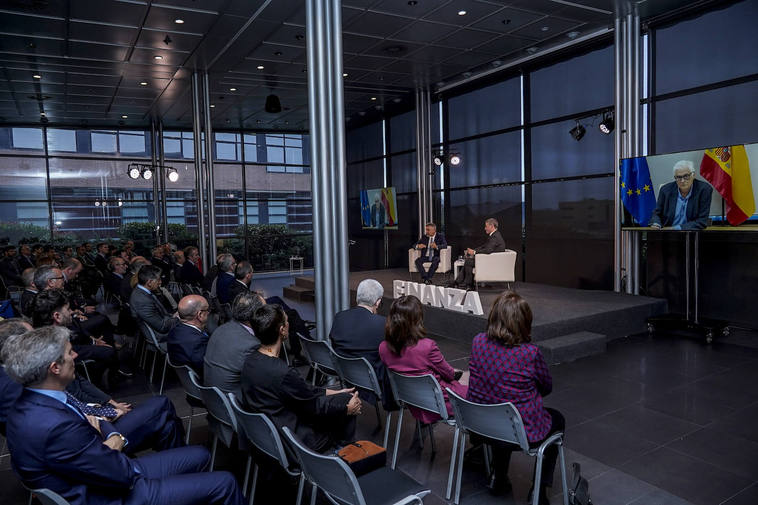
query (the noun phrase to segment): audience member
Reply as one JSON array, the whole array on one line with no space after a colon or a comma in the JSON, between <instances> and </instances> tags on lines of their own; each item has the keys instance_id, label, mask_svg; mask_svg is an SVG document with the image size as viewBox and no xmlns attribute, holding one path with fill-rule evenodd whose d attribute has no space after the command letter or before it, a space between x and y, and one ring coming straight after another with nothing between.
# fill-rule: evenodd
<instances>
[{"instance_id":1,"label":"audience member","mask_svg":"<svg viewBox=\"0 0 758 505\"><path fill-rule=\"evenodd\" d=\"M22 293L19 307L22 314L28 317L30 313L29 309L34 297L38 292L34 284L35 268L26 268L21 274L24 290Z\"/></svg>"},{"instance_id":2,"label":"audience member","mask_svg":"<svg viewBox=\"0 0 758 505\"><path fill-rule=\"evenodd\" d=\"M256 337L252 327L253 317L257 309L266 304L265 300L255 292L246 291L236 296L232 304L232 320L218 327L212 334L208 342L204 358L204 385L217 387L224 392L233 392L238 398L242 398L241 389L241 373L246 358L260 346L260 340Z\"/></svg>"},{"instance_id":3,"label":"audience member","mask_svg":"<svg viewBox=\"0 0 758 505\"><path fill-rule=\"evenodd\" d=\"M253 268L250 262L242 260L237 264L234 270L234 281L229 284L226 295L230 301L235 299L239 294L250 291L250 286L253 275Z\"/></svg>"},{"instance_id":4,"label":"audience member","mask_svg":"<svg viewBox=\"0 0 758 505\"><path fill-rule=\"evenodd\" d=\"M184 251L176 251L172 253L173 262L172 269L173 267L174 280L177 282L183 282L181 274L181 271L185 262Z\"/></svg>"},{"instance_id":5,"label":"audience member","mask_svg":"<svg viewBox=\"0 0 758 505\"><path fill-rule=\"evenodd\" d=\"M97 244L97 254L94 256L93 261L96 268L100 271L104 273L107 269L108 254L109 248L108 244L102 242Z\"/></svg>"},{"instance_id":6,"label":"audience member","mask_svg":"<svg viewBox=\"0 0 758 505\"><path fill-rule=\"evenodd\" d=\"M158 245L152 249L152 256L150 259L151 264L159 267L162 271L161 276L162 284L167 285L170 279L172 268L169 262L165 261L164 256L164 246Z\"/></svg>"},{"instance_id":7,"label":"audience member","mask_svg":"<svg viewBox=\"0 0 758 505\"><path fill-rule=\"evenodd\" d=\"M23 285L21 277L21 271L16 261L16 250L15 246L6 246L3 250L3 256L0 260L0 275L3 279L7 287L8 286L16 286L20 287Z\"/></svg>"},{"instance_id":8,"label":"audience member","mask_svg":"<svg viewBox=\"0 0 758 505\"><path fill-rule=\"evenodd\" d=\"M254 411L266 414L280 428L286 425L307 446L316 451L327 451L337 445L344 445L353 441L355 430L355 416L361 413L361 402L355 389L329 390L313 386L307 383L295 368L291 368L278 357L283 341L289 334L287 315L281 307L274 305L264 305L256 310L253 321L253 329L261 344L257 351L250 354L244 363L241 386L244 404Z\"/></svg>"},{"instance_id":9,"label":"audience member","mask_svg":"<svg viewBox=\"0 0 758 505\"><path fill-rule=\"evenodd\" d=\"M565 420L561 413L556 410L544 407L542 398L552 391L552 379L547 365L538 347L531 343L532 312L527 302L515 292L506 291L495 300L488 317L487 331L474 336L469 364L470 376L467 399L479 404L512 403L519 412L531 447L537 447L549 436L565 428ZM493 451L494 482L491 488L495 494L503 494L511 488L507 473L513 446L493 440L487 440ZM551 485L558 452L557 446L551 445L545 452L545 458L542 464L541 485L539 490L539 504L548 505L546 487Z\"/></svg>"},{"instance_id":10,"label":"audience member","mask_svg":"<svg viewBox=\"0 0 758 505\"><path fill-rule=\"evenodd\" d=\"M423 325L423 313L421 301L413 295L405 295L395 299L390 309L385 328L385 341L380 344L379 351L382 360L389 369L402 374L411 375L433 374L441 386L449 415L453 414L446 390L447 387L464 398L467 390L467 376L460 371L454 369L445 359L434 340L426 337L426 331ZM439 415L413 407L409 408L414 417L424 423L431 423L439 420Z\"/></svg>"},{"instance_id":11,"label":"audience member","mask_svg":"<svg viewBox=\"0 0 758 505\"><path fill-rule=\"evenodd\" d=\"M358 284L356 299L357 306L340 312L335 315L330 333L333 348L339 354L346 357L363 357L367 359L374 369L383 393L382 401L385 409L395 409L396 405L392 397L391 389L386 368L379 354L379 347L384 339L386 318L377 314L384 292L382 285L374 279L365 279Z\"/></svg>"},{"instance_id":12,"label":"audience member","mask_svg":"<svg viewBox=\"0 0 758 505\"><path fill-rule=\"evenodd\" d=\"M117 256L110 258L108 265L108 271L103 280L103 286L105 291L122 299L122 301L128 301L128 298L123 299L122 286L123 281L128 268L127 262L122 258Z\"/></svg>"},{"instance_id":13,"label":"audience member","mask_svg":"<svg viewBox=\"0 0 758 505\"><path fill-rule=\"evenodd\" d=\"M137 320L141 320L155 331L157 339L164 341L168 333L178 322L175 316L169 313L154 293L161 287L161 268L148 264L141 267L137 275L138 283L132 292L130 298L130 303L132 314Z\"/></svg>"},{"instance_id":14,"label":"audience member","mask_svg":"<svg viewBox=\"0 0 758 505\"><path fill-rule=\"evenodd\" d=\"M221 255L217 263L218 267L218 275L215 281L216 285L216 295L220 303L230 303L232 301L230 287L235 281L235 271L237 263L231 254L226 253Z\"/></svg>"},{"instance_id":15,"label":"audience member","mask_svg":"<svg viewBox=\"0 0 758 505\"><path fill-rule=\"evenodd\" d=\"M189 365L201 378L203 375L203 361L209 337L205 330L209 314L209 305L207 300L199 295L190 295L182 298L178 305L179 324L175 325L169 332L166 340L168 355L174 365Z\"/></svg>"},{"instance_id":16,"label":"audience member","mask_svg":"<svg viewBox=\"0 0 758 505\"><path fill-rule=\"evenodd\" d=\"M20 245L20 253L17 261L19 268L22 272L28 268L34 268L35 266L34 260L32 255L30 246L26 244Z\"/></svg>"},{"instance_id":17,"label":"audience member","mask_svg":"<svg viewBox=\"0 0 758 505\"><path fill-rule=\"evenodd\" d=\"M64 390L74 377L74 352L68 340L68 332L59 328L40 328L20 336L10 337L5 343L2 355L8 375L25 387L24 391L9 412L7 425L8 443L14 468L25 483L32 488L47 488L59 494L73 505L123 503L170 503L174 505L203 503L233 505L243 505L243 497L233 476L225 472L206 472L210 454L203 447L182 447L151 454L135 459L127 457L122 451L129 441L110 423L85 414L81 406L71 401Z\"/></svg>"},{"instance_id":18,"label":"audience member","mask_svg":"<svg viewBox=\"0 0 758 505\"><path fill-rule=\"evenodd\" d=\"M184 251L185 261L181 268L181 274L182 282L185 283L197 286L201 286L203 282L204 277L199 267L198 268L200 257L198 248L193 246L188 246Z\"/></svg>"}]
</instances>

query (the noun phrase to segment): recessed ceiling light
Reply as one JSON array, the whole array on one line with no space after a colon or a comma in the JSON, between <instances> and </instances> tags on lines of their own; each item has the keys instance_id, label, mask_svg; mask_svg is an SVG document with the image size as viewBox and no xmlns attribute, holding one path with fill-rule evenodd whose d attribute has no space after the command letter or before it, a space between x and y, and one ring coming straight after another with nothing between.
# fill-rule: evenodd
<instances>
[{"instance_id":1,"label":"recessed ceiling light","mask_svg":"<svg viewBox=\"0 0 758 505\"><path fill-rule=\"evenodd\" d=\"M174 23L175 22L177 24L184 24L184 20L182 19L175 19Z\"/></svg>"},{"instance_id":2,"label":"recessed ceiling light","mask_svg":"<svg viewBox=\"0 0 758 505\"><path fill-rule=\"evenodd\" d=\"M228 91L232 91L233 92L237 90L238 89L233 87L228 89L230 90Z\"/></svg>"},{"instance_id":3,"label":"recessed ceiling light","mask_svg":"<svg viewBox=\"0 0 758 505\"><path fill-rule=\"evenodd\" d=\"M376 101L377 99L377 97L371 97L370 100L372 101Z\"/></svg>"},{"instance_id":4,"label":"recessed ceiling light","mask_svg":"<svg viewBox=\"0 0 758 505\"><path fill-rule=\"evenodd\" d=\"M567 33L567 37L571 39L573 39L577 37L580 33L579 31L572 31Z\"/></svg>"},{"instance_id":5,"label":"recessed ceiling light","mask_svg":"<svg viewBox=\"0 0 758 505\"><path fill-rule=\"evenodd\" d=\"M34 74L33 77L35 79L41 79L41 75L37 74Z\"/></svg>"},{"instance_id":6,"label":"recessed ceiling light","mask_svg":"<svg viewBox=\"0 0 758 505\"><path fill-rule=\"evenodd\" d=\"M215 104L210 104L209 107L211 108L215 108Z\"/></svg>"},{"instance_id":7,"label":"recessed ceiling light","mask_svg":"<svg viewBox=\"0 0 758 505\"><path fill-rule=\"evenodd\" d=\"M155 55L154 58L156 60L162 60L163 58L163 57L159 55Z\"/></svg>"},{"instance_id":8,"label":"recessed ceiling light","mask_svg":"<svg viewBox=\"0 0 758 505\"><path fill-rule=\"evenodd\" d=\"M257 121L256 119L256 124L260 124L262 122L259 118Z\"/></svg>"},{"instance_id":9,"label":"recessed ceiling light","mask_svg":"<svg viewBox=\"0 0 758 505\"><path fill-rule=\"evenodd\" d=\"M46 116L46 113L44 112L42 112L41 111L40 116Z\"/></svg>"},{"instance_id":10,"label":"recessed ceiling light","mask_svg":"<svg viewBox=\"0 0 758 505\"><path fill-rule=\"evenodd\" d=\"M542 32L546 32L549 31L549 26L543 26L540 28Z\"/></svg>"},{"instance_id":11,"label":"recessed ceiling light","mask_svg":"<svg viewBox=\"0 0 758 505\"><path fill-rule=\"evenodd\" d=\"M128 117L128 115L122 115L121 118L123 119L127 119Z\"/></svg>"},{"instance_id":12,"label":"recessed ceiling light","mask_svg":"<svg viewBox=\"0 0 758 505\"><path fill-rule=\"evenodd\" d=\"M262 65L258 65L257 68L259 70L263 70L264 68L264 66Z\"/></svg>"},{"instance_id":13,"label":"recessed ceiling light","mask_svg":"<svg viewBox=\"0 0 758 505\"><path fill-rule=\"evenodd\" d=\"M342 76L344 77L348 77L348 73L343 73Z\"/></svg>"},{"instance_id":14,"label":"recessed ceiling light","mask_svg":"<svg viewBox=\"0 0 758 505\"><path fill-rule=\"evenodd\" d=\"M148 83L145 81L141 81L139 84L142 86L147 86Z\"/></svg>"},{"instance_id":15,"label":"recessed ceiling light","mask_svg":"<svg viewBox=\"0 0 758 505\"><path fill-rule=\"evenodd\" d=\"M417 5L418 1L416 0L410 0L406 3L410 6L414 6Z\"/></svg>"},{"instance_id":16,"label":"recessed ceiling light","mask_svg":"<svg viewBox=\"0 0 758 505\"><path fill-rule=\"evenodd\" d=\"M282 56L283 54L283 52L281 51L275 51L273 54L276 56Z\"/></svg>"},{"instance_id":17,"label":"recessed ceiling light","mask_svg":"<svg viewBox=\"0 0 758 505\"><path fill-rule=\"evenodd\" d=\"M468 12L464 10L460 10L459 12L458 10L458 15L461 16L465 16L467 13Z\"/></svg>"}]
</instances>

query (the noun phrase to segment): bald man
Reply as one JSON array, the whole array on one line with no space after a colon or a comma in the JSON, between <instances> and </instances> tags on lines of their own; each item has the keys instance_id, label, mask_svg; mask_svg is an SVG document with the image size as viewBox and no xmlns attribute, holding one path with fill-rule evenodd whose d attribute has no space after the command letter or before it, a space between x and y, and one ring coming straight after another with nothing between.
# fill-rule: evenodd
<instances>
[{"instance_id":1,"label":"bald man","mask_svg":"<svg viewBox=\"0 0 758 505\"><path fill-rule=\"evenodd\" d=\"M177 310L180 321L169 333L167 339L168 356L174 365L188 365L202 377L204 366L204 357L209 338L205 330L209 312L209 305L204 297L197 295L184 296L179 302Z\"/></svg>"}]
</instances>

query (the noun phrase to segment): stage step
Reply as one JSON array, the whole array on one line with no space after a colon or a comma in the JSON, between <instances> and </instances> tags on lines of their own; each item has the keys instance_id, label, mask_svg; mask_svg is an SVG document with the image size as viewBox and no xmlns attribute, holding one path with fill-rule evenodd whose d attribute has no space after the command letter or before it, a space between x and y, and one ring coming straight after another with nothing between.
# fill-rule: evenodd
<instances>
[{"instance_id":1,"label":"stage step","mask_svg":"<svg viewBox=\"0 0 758 505\"><path fill-rule=\"evenodd\" d=\"M315 289L315 281L314 277L299 276L301 277L295 277L295 286L306 288L312 291L316 290Z\"/></svg>"},{"instance_id":2,"label":"stage step","mask_svg":"<svg viewBox=\"0 0 758 505\"><path fill-rule=\"evenodd\" d=\"M291 285L283 288L283 296L290 299L303 302L314 301L314 290L311 288L304 287L296 285Z\"/></svg>"},{"instance_id":3,"label":"stage step","mask_svg":"<svg viewBox=\"0 0 758 505\"><path fill-rule=\"evenodd\" d=\"M583 331L536 342L535 343L541 350L548 364L554 364L573 361L580 358L605 352L606 348L606 336L598 333Z\"/></svg>"}]
</instances>

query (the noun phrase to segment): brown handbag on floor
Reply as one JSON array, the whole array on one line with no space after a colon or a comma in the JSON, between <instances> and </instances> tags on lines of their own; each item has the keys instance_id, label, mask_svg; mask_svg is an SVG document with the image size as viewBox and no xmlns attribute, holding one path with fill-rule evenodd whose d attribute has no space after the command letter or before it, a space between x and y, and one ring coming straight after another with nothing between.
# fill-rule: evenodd
<instances>
[{"instance_id":1,"label":"brown handbag on floor","mask_svg":"<svg viewBox=\"0 0 758 505\"><path fill-rule=\"evenodd\" d=\"M338 456L350 466L356 476L361 476L386 465L386 449L370 441L364 440L360 440L345 446L337 452Z\"/></svg>"}]
</instances>

